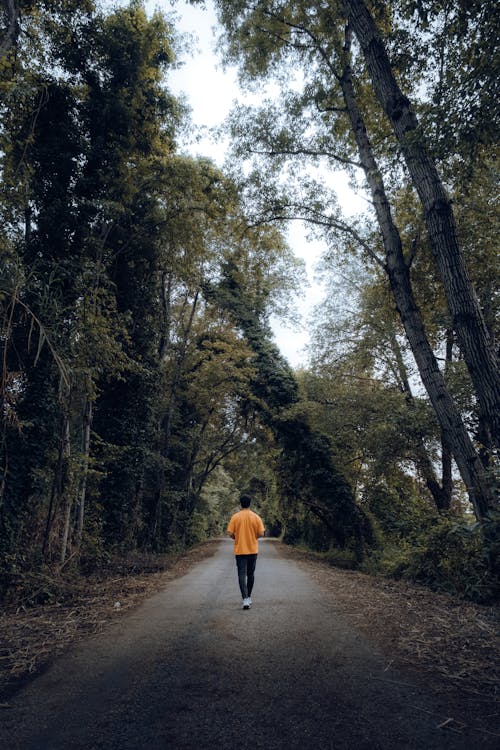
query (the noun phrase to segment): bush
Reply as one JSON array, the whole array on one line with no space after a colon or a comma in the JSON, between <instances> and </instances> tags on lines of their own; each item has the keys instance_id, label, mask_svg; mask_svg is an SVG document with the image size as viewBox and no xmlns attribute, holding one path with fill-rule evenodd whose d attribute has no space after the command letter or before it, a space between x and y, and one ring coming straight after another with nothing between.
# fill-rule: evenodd
<instances>
[{"instance_id":1,"label":"bush","mask_svg":"<svg viewBox=\"0 0 500 750\"><path fill-rule=\"evenodd\" d=\"M328 561L333 566L344 569L353 570L359 568L359 561L356 552L351 549L346 548L342 549L333 547L324 555L324 559Z\"/></svg>"},{"instance_id":2,"label":"bush","mask_svg":"<svg viewBox=\"0 0 500 750\"><path fill-rule=\"evenodd\" d=\"M386 575L410 580L424 584L435 590L451 593L476 602L485 603L496 599L500 592L500 579L498 566L499 546L498 531L500 527L498 519L490 518L484 524L461 522L444 517L438 517L427 529L416 535L412 541L404 540L386 547L379 556L372 556L369 565L371 569L375 568Z\"/></svg>"}]
</instances>

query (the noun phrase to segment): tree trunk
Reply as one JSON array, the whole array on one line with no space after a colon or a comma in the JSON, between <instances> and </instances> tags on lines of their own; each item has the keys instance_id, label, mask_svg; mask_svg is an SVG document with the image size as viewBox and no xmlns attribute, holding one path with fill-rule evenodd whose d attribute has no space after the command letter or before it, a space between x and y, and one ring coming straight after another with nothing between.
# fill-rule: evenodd
<instances>
[{"instance_id":1,"label":"tree trunk","mask_svg":"<svg viewBox=\"0 0 500 750\"><path fill-rule=\"evenodd\" d=\"M86 489L89 463L90 449L90 442L92 418L93 407L92 403L86 395L84 401L82 420L82 446L81 475L79 481L78 493L76 501L77 502L78 512L76 538L76 546L80 547L83 534L84 519L85 511Z\"/></svg>"},{"instance_id":2,"label":"tree trunk","mask_svg":"<svg viewBox=\"0 0 500 750\"><path fill-rule=\"evenodd\" d=\"M443 494L443 506L441 509L447 511L450 509L453 489L452 464L452 449L445 434L441 431L441 482ZM453 332L450 328L446 333L445 375L446 377L449 366L453 359L453 353L454 337Z\"/></svg>"},{"instance_id":3,"label":"tree trunk","mask_svg":"<svg viewBox=\"0 0 500 750\"><path fill-rule=\"evenodd\" d=\"M62 566L65 561L69 538L71 519L71 511L73 506L72 493L68 486L66 493L66 501L64 507L64 517L63 534L61 546L60 562ZM67 460L69 460L71 449L70 439L69 420L66 420L65 433L65 443L64 454Z\"/></svg>"},{"instance_id":4,"label":"tree trunk","mask_svg":"<svg viewBox=\"0 0 500 750\"><path fill-rule=\"evenodd\" d=\"M64 483L63 478L65 463L66 444L67 444L69 432L69 422L67 413L63 412L61 416L61 425L57 464L52 483L51 491L43 541L42 546L42 555L44 558L46 553L51 529L56 510L56 497L60 498L62 494L62 488Z\"/></svg>"},{"instance_id":5,"label":"tree trunk","mask_svg":"<svg viewBox=\"0 0 500 750\"><path fill-rule=\"evenodd\" d=\"M345 103L373 201L383 241L386 258L385 267L397 307L424 386L428 394L446 439L452 447L456 462L478 520L482 519L488 512L491 501L483 465L475 450L458 410L447 389L445 381L428 340L420 313L413 295L408 266L404 258L401 239L397 228L393 222L382 176L374 156L355 94L350 67L347 63L340 80ZM349 51L349 35L346 39L346 50Z\"/></svg>"},{"instance_id":6,"label":"tree trunk","mask_svg":"<svg viewBox=\"0 0 500 750\"><path fill-rule=\"evenodd\" d=\"M441 461L442 467L441 472L442 476L441 480L442 500L440 510L449 511L451 504L453 487L452 470L452 450L446 435L442 430L441 439Z\"/></svg>"},{"instance_id":7,"label":"tree trunk","mask_svg":"<svg viewBox=\"0 0 500 750\"><path fill-rule=\"evenodd\" d=\"M161 277L162 326L159 347L159 357L160 363L164 361L169 349L171 336L171 306L172 284L173 283L172 274L162 271Z\"/></svg>"},{"instance_id":8,"label":"tree trunk","mask_svg":"<svg viewBox=\"0 0 500 750\"><path fill-rule=\"evenodd\" d=\"M3 0L4 10L3 14L5 18L5 33L3 38L0 43L0 59L6 56L10 49L16 44L19 33L19 9L14 1L15 0Z\"/></svg>"},{"instance_id":9,"label":"tree trunk","mask_svg":"<svg viewBox=\"0 0 500 750\"><path fill-rule=\"evenodd\" d=\"M172 385L171 392L166 414L162 415L158 422L157 431L156 450L159 460L156 485L150 514L148 536L150 544L155 548L159 540L162 518L162 500L165 489L165 459L169 451L171 424L176 398L175 379ZM161 368L168 355L171 342L171 300L173 279L172 274L162 270L161 277L162 324L158 355Z\"/></svg>"},{"instance_id":10,"label":"tree trunk","mask_svg":"<svg viewBox=\"0 0 500 750\"><path fill-rule=\"evenodd\" d=\"M498 446L500 433L500 384L498 360L488 331L458 243L453 212L434 162L427 149L415 115L408 100L403 94L396 80L380 34L363 0L344 0L347 17L362 49L376 96L390 121L406 162L408 170L423 207L423 215L444 288L455 331L476 392L480 409L480 420L490 447Z\"/></svg>"},{"instance_id":11,"label":"tree trunk","mask_svg":"<svg viewBox=\"0 0 500 750\"><path fill-rule=\"evenodd\" d=\"M438 511L447 510L450 504L451 493L448 486L444 480L444 469L443 472L443 482L441 485L437 479L435 469L424 441L422 437L418 437L415 446L415 463L417 468L420 472L431 495ZM390 342L390 346L396 360L396 366L407 405L410 412L414 411L415 403L401 349L397 340L395 333L391 330Z\"/></svg>"}]
</instances>

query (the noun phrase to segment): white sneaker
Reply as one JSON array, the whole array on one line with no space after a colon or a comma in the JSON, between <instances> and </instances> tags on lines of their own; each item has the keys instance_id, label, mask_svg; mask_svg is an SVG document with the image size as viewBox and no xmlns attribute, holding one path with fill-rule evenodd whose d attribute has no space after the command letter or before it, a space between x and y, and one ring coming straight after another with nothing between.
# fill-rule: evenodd
<instances>
[{"instance_id":1,"label":"white sneaker","mask_svg":"<svg viewBox=\"0 0 500 750\"><path fill-rule=\"evenodd\" d=\"M252 605L252 601L250 596L249 598L248 596L247 601L250 607Z\"/></svg>"},{"instance_id":2,"label":"white sneaker","mask_svg":"<svg viewBox=\"0 0 500 750\"><path fill-rule=\"evenodd\" d=\"M249 609L251 604L251 602L249 598L245 598L244 600L243 598L242 607L244 609Z\"/></svg>"}]
</instances>

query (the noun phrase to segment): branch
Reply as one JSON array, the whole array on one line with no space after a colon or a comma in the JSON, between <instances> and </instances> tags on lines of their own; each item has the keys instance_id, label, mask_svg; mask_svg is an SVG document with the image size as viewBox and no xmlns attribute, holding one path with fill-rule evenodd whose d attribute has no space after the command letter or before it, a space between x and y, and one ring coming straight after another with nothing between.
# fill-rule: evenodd
<instances>
[{"instance_id":1,"label":"branch","mask_svg":"<svg viewBox=\"0 0 500 750\"><path fill-rule=\"evenodd\" d=\"M327 67L335 78L339 81L341 76L335 69L326 51L325 51L317 38L310 29L300 24L295 24L277 15L271 11L263 10L264 14L279 21L284 25L309 37L320 54ZM296 46L287 42L291 47Z\"/></svg>"},{"instance_id":2,"label":"branch","mask_svg":"<svg viewBox=\"0 0 500 750\"><path fill-rule=\"evenodd\" d=\"M43 107L48 100L47 86L46 85L41 88L39 101L30 126L30 134L26 139L22 154L17 165L15 166L14 175L16 175L24 163L27 152L35 132L37 121Z\"/></svg>"},{"instance_id":3,"label":"branch","mask_svg":"<svg viewBox=\"0 0 500 750\"><path fill-rule=\"evenodd\" d=\"M320 105L316 100L315 104L317 109L320 113L332 112L344 114L347 114L347 109L344 107L335 107L331 106L321 107Z\"/></svg>"},{"instance_id":4,"label":"branch","mask_svg":"<svg viewBox=\"0 0 500 750\"><path fill-rule=\"evenodd\" d=\"M28 306L18 297L17 293L0 288L0 292L11 296L12 314L16 304L19 304L27 312L31 319L31 328L32 330L34 324L38 327L39 333L39 340L37 353L35 359L35 366L38 360L42 346L46 342L57 366L62 380L68 389L70 385L66 366L61 358L52 344L42 323ZM5 350L7 347L7 340L5 343Z\"/></svg>"},{"instance_id":5,"label":"branch","mask_svg":"<svg viewBox=\"0 0 500 750\"><path fill-rule=\"evenodd\" d=\"M413 262L416 256L418 247L419 239L419 233L413 238L411 245L410 253L406 261L406 267L411 268Z\"/></svg>"},{"instance_id":6,"label":"branch","mask_svg":"<svg viewBox=\"0 0 500 750\"><path fill-rule=\"evenodd\" d=\"M353 166L357 168L362 168L362 164L360 163L326 150L323 151L304 148L299 148L295 149L269 150L270 151L249 149L249 153L271 157L280 156L298 156L327 157L349 166Z\"/></svg>"},{"instance_id":7,"label":"branch","mask_svg":"<svg viewBox=\"0 0 500 750\"><path fill-rule=\"evenodd\" d=\"M336 229L351 236L362 248L369 256L373 260L381 267L385 269L385 264L372 249L368 242L357 232L355 228L341 222L336 221L327 216L319 214L315 215L309 213L308 207L299 206L295 207L299 210L303 210L303 214L299 215L281 215L277 214L266 217L247 226L248 229L254 228L273 221L277 222L280 221L284 222L293 221L302 221L331 229ZM290 208L296 208L290 205Z\"/></svg>"},{"instance_id":8,"label":"branch","mask_svg":"<svg viewBox=\"0 0 500 750\"><path fill-rule=\"evenodd\" d=\"M257 31L264 32L273 39L281 43L285 46L298 50L307 50L307 45L296 42L293 42L274 31L264 27L257 25L255 27ZM278 20L285 25L296 29L294 30L303 31L301 27L292 25L269 11L264 10L262 13Z\"/></svg>"}]
</instances>

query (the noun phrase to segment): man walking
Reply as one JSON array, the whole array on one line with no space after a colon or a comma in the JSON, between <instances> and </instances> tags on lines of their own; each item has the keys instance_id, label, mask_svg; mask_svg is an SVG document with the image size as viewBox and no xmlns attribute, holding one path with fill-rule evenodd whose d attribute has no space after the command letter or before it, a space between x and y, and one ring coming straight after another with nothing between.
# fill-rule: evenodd
<instances>
[{"instance_id":1,"label":"man walking","mask_svg":"<svg viewBox=\"0 0 500 750\"><path fill-rule=\"evenodd\" d=\"M237 567L239 585L243 601L242 605L243 609L249 609L251 605L251 595L254 583L254 575L258 551L258 539L264 536L265 530L262 520L259 515L250 510L251 497L243 493L240 498L241 510L233 515L229 522L227 529L228 534L234 539L234 551Z\"/></svg>"}]
</instances>

